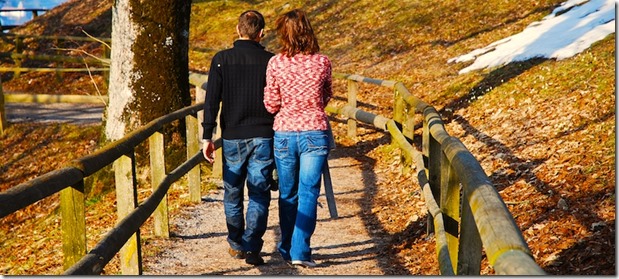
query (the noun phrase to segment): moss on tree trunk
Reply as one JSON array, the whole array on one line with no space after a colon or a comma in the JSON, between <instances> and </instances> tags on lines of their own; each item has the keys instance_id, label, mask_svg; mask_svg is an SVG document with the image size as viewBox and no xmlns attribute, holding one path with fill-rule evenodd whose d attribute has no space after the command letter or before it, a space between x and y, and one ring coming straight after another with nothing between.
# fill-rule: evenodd
<instances>
[{"instance_id":1,"label":"moss on tree trunk","mask_svg":"<svg viewBox=\"0 0 619 279\"><path fill-rule=\"evenodd\" d=\"M129 106L129 113L138 113L139 122L144 124L158 117L179 109L191 103L189 92L188 73L188 36L190 1L178 0L167 0L149 1L131 0L130 3L133 10L133 22L141 28L133 45L135 67L140 73L139 78L133 81L133 87L135 94L135 100Z\"/></svg>"}]
</instances>

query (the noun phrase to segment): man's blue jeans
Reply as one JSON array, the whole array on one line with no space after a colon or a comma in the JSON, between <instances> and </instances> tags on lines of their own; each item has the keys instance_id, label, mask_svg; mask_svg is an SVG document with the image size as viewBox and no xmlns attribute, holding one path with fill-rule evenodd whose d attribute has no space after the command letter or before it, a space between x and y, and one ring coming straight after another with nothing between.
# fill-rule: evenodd
<instances>
[{"instance_id":1,"label":"man's blue jeans","mask_svg":"<svg viewBox=\"0 0 619 279\"><path fill-rule=\"evenodd\" d=\"M320 181L323 167L329 154L327 131L280 132L276 130L274 138L274 146L275 160L279 177L279 191L280 195L278 200L281 236L281 241L278 246L279 251L285 260L302 260L307 261L311 260L310 239L316 227L317 205L317 200L320 193Z\"/></svg>"},{"instance_id":2,"label":"man's blue jeans","mask_svg":"<svg viewBox=\"0 0 619 279\"><path fill-rule=\"evenodd\" d=\"M228 242L234 250L261 252L263 244L262 238L267 229L268 212L271 195L269 188L269 182L272 174L273 152L273 138L253 138L245 139L223 140L223 151L224 207L228 232ZM244 218L244 185L246 181L249 199L246 216L246 224Z\"/></svg>"}]
</instances>

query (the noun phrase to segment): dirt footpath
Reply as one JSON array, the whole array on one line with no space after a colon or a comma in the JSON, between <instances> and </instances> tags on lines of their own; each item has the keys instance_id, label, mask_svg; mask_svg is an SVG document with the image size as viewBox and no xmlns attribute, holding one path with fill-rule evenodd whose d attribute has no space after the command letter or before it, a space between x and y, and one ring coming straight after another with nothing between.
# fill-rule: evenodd
<instances>
[{"instance_id":1,"label":"dirt footpath","mask_svg":"<svg viewBox=\"0 0 619 279\"><path fill-rule=\"evenodd\" d=\"M9 103L5 104L7 121L11 123L22 122L53 123L67 123L79 125L92 125L101 123L104 109L104 106L99 104L81 104L59 103Z\"/></svg>"},{"instance_id":2,"label":"dirt footpath","mask_svg":"<svg viewBox=\"0 0 619 279\"><path fill-rule=\"evenodd\" d=\"M156 256L144 256L144 275L385 275L378 264L378 245L368 234L361 216L360 200L364 193L364 186L362 172L358 162L346 156L339 156L329 161L339 218L331 220L323 187L319 202L317 227L312 239L313 258L319 266L314 268L291 267L286 264L277 251L276 244L279 237L277 196L278 192L274 192L270 208L268 228L264 238L265 243L261 254L267 264L259 266L248 265L242 260L234 259L227 254L226 230L222 200L223 196L222 191L216 191L205 196L200 204L184 208L179 216L171 221L171 239L151 239L147 246L158 247L159 251Z\"/></svg>"}]
</instances>

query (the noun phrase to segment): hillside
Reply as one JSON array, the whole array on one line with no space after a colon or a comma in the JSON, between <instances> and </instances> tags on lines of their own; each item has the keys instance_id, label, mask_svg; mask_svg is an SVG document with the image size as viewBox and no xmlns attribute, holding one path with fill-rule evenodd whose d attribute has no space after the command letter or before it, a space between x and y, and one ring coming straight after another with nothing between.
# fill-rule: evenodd
<instances>
[{"instance_id":1,"label":"hillside","mask_svg":"<svg viewBox=\"0 0 619 279\"><path fill-rule=\"evenodd\" d=\"M321 51L331 58L335 71L403 82L412 93L440 110L449 132L460 139L477 158L507 204L540 266L551 275L616 275L615 102L615 34L611 35L576 56L561 61L538 59L510 64L501 68L458 74L467 64L446 63L449 59L464 54L521 31L527 26L549 14L562 0L485 1L483 6L474 0L420 1L283 1L194 1L190 31L190 69L206 73L212 56L216 51L230 46L235 37L234 26L239 13L250 8L262 11L267 21L267 34L263 41L268 50L277 51L273 23L278 14L294 7L301 7L307 11L321 43ZM426 215L416 207L422 204L416 179L409 174L401 174L392 164L394 156L379 132L368 132L353 140L338 136L338 144L349 146L356 143L356 152L380 174L365 206L368 227L381 228L376 233L391 245L383 253L412 275L438 275L434 242L416 220ZM76 127L69 125L38 125L25 123L13 125L0 139L0 191L57 168L70 159L91 152L98 137L97 127ZM0 239L0 253L11 256L0 265L0 274L59 274L62 269L52 249L58 249L57 232L48 237L41 237L39 231L57 227L58 222L52 219L26 220L29 214L43 215L54 210L56 202L44 202L0 221L0 232L8 237ZM111 0L72 0L14 32L42 34L82 35L82 29L93 36L110 37ZM65 75L61 81L52 75L28 73L15 80L6 72L2 76L4 91L42 92L53 94L98 94L88 75L78 74ZM365 109L390 117L393 93L370 85L362 85L359 98ZM106 225L114 222L112 196L105 192L91 194L89 218ZM338 81L335 87L335 96L345 97L344 82ZM102 78L95 76L98 88L106 92ZM101 231L93 231L88 244L100 237ZM486 260L482 274L492 274ZM112 267L107 272L112 274L117 271Z\"/></svg>"}]
</instances>

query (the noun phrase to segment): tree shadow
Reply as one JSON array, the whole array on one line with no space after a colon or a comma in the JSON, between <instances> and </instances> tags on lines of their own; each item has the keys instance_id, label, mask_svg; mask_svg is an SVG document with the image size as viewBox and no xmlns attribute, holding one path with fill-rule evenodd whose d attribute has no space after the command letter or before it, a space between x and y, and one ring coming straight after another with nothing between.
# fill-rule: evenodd
<instances>
[{"instance_id":1,"label":"tree shadow","mask_svg":"<svg viewBox=\"0 0 619 279\"><path fill-rule=\"evenodd\" d=\"M475 38L486 33L492 32L505 26L505 25L514 24L519 22L534 14L545 12L553 9L557 6L553 4L549 4L542 7L538 7L520 16L515 17L511 18L506 18L504 21L494 25L495 26L489 26L472 32L455 40L437 40L426 43L433 46L441 45L440 46L448 47L467 40L470 39Z\"/></svg>"},{"instance_id":2,"label":"tree shadow","mask_svg":"<svg viewBox=\"0 0 619 279\"><path fill-rule=\"evenodd\" d=\"M512 186L517 181L522 181L532 186L549 201L542 207L537 207L532 216L526 216L533 221L528 222L520 227L523 232L537 224L544 223L570 215L577 219L579 224L586 228L603 227L597 230L591 229L592 236L580 240L573 246L557 254L554 259L542 259L546 265L545 271L551 274L566 274L574 275L578 271L583 272L576 274L599 275L612 269L607 267L615 264L615 258L608 259L608 247L615 248L614 225L606 224L595 211L595 207L591 207L590 200L601 201L613 194L605 190L579 193L570 197L562 197L553 193L559 193L561 189L551 186L536 174L536 169L547 161L550 157L534 159L522 158L518 156L507 146L501 142L482 132L461 116L453 113L459 109L464 108L497 86L516 76L520 72L540 63L545 59L536 59L536 61L530 61L519 63L512 63L501 69L496 70L477 86L469 94L450 103L441 110L448 115L448 121L452 121L460 125L465 132L464 136L471 135L488 149L487 154L502 154L501 159L505 161L508 167L493 172L489 177L498 192ZM591 125L603 123L616 115L612 112L586 122L572 129L558 134L555 139L562 138L583 130ZM569 206L569 210L556 209L559 199L564 199ZM539 144L550 145L550 143L535 143ZM584 250L587 255L580 255Z\"/></svg>"},{"instance_id":3,"label":"tree shadow","mask_svg":"<svg viewBox=\"0 0 619 279\"><path fill-rule=\"evenodd\" d=\"M350 43L342 43L335 47L330 48L330 52L335 56L344 55L354 48L357 41L377 41L375 44L376 53L374 55L373 63L367 66L369 68L379 65L393 59L393 55L399 55L409 53L421 47L431 46L434 47L449 47L459 43L505 27L506 25L515 24L535 14L554 10L556 5L551 3L543 6L539 6L523 14L511 14L507 16L500 22L492 26L482 25L479 30L474 30L455 39L443 39L439 38L413 44L404 39L392 36L387 40L380 41L376 39L382 34L394 34L394 25L388 25L380 27L376 26L368 32L355 33L352 29L348 31L352 33L347 36L354 36ZM334 0L329 2L308 12L313 20L311 25L316 26L329 25L336 29L348 29L333 22L333 18L329 17L319 20L317 16L327 10L331 10L333 14L355 14L358 7L351 5L345 6L334 11ZM415 19L415 14L406 9L399 9L400 13L409 13L408 20L423 22L425 19ZM450 13L451 5L446 5L443 7L436 5L435 13ZM358 63L367 58L362 56L356 60L350 61L350 63ZM391 17L395 18L399 16L395 14Z\"/></svg>"},{"instance_id":4,"label":"tree shadow","mask_svg":"<svg viewBox=\"0 0 619 279\"><path fill-rule=\"evenodd\" d=\"M375 140L357 142L354 146L348 147L337 147L332 153L333 158L345 157L349 157L359 162L362 169L362 178L364 195L358 203L362 210L361 218L368 234L373 239L382 239L379 241L372 241L376 244L375 249L379 255L385 256L377 263L385 275L410 275L408 269L400 262L395 257L398 251L395 247L396 241L393 239L401 239L400 234L392 235L386 233L384 228L377 228L381 223L376 214L367 212L372 212L371 210L377 190L377 177L373 170L376 165L376 160L369 156L368 153L378 147L384 145L389 144L391 138L386 134ZM388 238L390 241L381 241ZM360 255L358 252L355 256Z\"/></svg>"},{"instance_id":5,"label":"tree shadow","mask_svg":"<svg viewBox=\"0 0 619 279\"><path fill-rule=\"evenodd\" d=\"M482 81L473 86L469 93L453 100L449 102L438 111L440 115L444 117L443 122L448 123L453 119L455 111L466 108L471 104L494 89L527 71L549 59L541 58L535 58L522 62L516 62L508 64L498 69L492 71L484 77Z\"/></svg>"},{"instance_id":6,"label":"tree shadow","mask_svg":"<svg viewBox=\"0 0 619 279\"><path fill-rule=\"evenodd\" d=\"M45 138L31 148L24 152L19 153L12 157L10 161L4 162L0 166L0 171L5 172L12 168L16 164L21 160L30 156L34 156L38 150L44 150L54 141L50 138ZM0 182L9 184L13 183L10 181L22 181L26 178L32 176L32 173L23 172L18 176L14 176L9 179L11 180L4 180L4 178L0 178ZM27 136L37 130L42 128L38 125L34 126L25 126L20 129L24 129L23 136L23 140L28 140ZM59 133L61 129L61 125L55 125L51 127L44 125L51 129L50 134L55 134Z\"/></svg>"},{"instance_id":7,"label":"tree shadow","mask_svg":"<svg viewBox=\"0 0 619 279\"><path fill-rule=\"evenodd\" d=\"M611 223L605 224L593 229L592 235L577 242L574 246L562 251L556 257L545 269L548 273L558 275L617 275L616 270L616 254L609 257L609 250L614 251L616 246L615 221Z\"/></svg>"}]
</instances>

